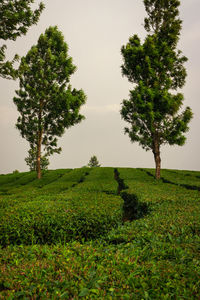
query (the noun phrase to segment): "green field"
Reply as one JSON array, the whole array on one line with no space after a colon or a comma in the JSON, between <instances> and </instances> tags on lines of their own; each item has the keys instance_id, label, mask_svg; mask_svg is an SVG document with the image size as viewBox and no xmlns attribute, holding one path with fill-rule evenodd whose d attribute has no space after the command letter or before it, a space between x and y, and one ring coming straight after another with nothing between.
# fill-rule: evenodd
<instances>
[{"instance_id":1,"label":"green field","mask_svg":"<svg viewBox=\"0 0 200 300\"><path fill-rule=\"evenodd\" d=\"M171 170L162 170L162 178L159 182L154 179L154 169L117 168L127 188L120 195L116 194L119 186L114 178L114 168L100 168L64 169L45 171L41 180L37 180L35 172L14 173L0 176L0 299L200 299L200 172ZM139 200L135 205L135 212L132 219L125 213L123 193L131 197L135 197Z\"/></svg>"}]
</instances>

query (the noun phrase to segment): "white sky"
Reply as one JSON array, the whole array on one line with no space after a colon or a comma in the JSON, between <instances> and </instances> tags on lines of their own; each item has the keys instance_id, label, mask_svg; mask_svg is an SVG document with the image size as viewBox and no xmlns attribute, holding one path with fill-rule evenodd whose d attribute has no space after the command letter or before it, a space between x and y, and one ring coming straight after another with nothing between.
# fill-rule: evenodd
<instances>
[{"instance_id":1,"label":"white sky","mask_svg":"<svg viewBox=\"0 0 200 300\"><path fill-rule=\"evenodd\" d=\"M82 167L87 164L92 155L96 155L102 166L135 167L154 167L153 155L139 147L137 143L131 143L129 137L123 133L125 124L121 119L119 111L122 100L128 98L131 86L126 77L122 77L121 72L122 57L120 53L121 46L127 43L130 36L137 33L143 39L146 34L142 26L145 15L143 0L48 0L43 0L46 6L37 25L31 27L25 37L18 38L16 42L8 42L7 58L12 58L16 52L23 57L34 43L35 45L39 37L49 26L57 25L64 35L69 48L69 53L77 67L77 71L71 78L71 85L78 89L82 88L87 96L87 102L81 111L86 117L85 121L67 130L63 136L59 139L58 144L63 150L60 155L56 154L50 158L50 169ZM187 134L187 142L183 147L175 146L163 146L161 150L162 168L200 170L200 140L198 131L200 127L200 91L199 87L200 69L199 51L200 47L200 21L199 17L200 5L200 0L181 0L180 16L183 21L183 27L179 47L189 59L186 65L188 75L185 86L182 90L185 97L184 106L188 105L193 109L194 117L190 125L190 130ZM17 169L21 171L29 170L24 161L30 145L22 138L15 126L18 114L12 100L18 87L18 82L0 79L1 90L0 99L0 134L1 138L0 157L0 173L7 173Z\"/></svg>"}]
</instances>

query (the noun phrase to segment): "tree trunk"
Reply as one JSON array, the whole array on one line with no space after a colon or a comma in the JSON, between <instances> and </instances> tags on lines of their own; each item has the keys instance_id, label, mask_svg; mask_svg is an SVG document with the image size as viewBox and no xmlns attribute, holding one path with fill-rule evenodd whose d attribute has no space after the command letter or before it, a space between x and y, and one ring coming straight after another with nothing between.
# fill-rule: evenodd
<instances>
[{"instance_id":1,"label":"tree trunk","mask_svg":"<svg viewBox=\"0 0 200 300\"><path fill-rule=\"evenodd\" d=\"M36 167L37 171L37 178L40 179L41 177L41 146L42 136L41 131L39 134L37 148L37 160L36 165L37 163Z\"/></svg>"},{"instance_id":2,"label":"tree trunk","mask_svg":"<svg viewBox=\"0 0 200 300\"><path fill-rule=\"evenodd\" d=\"M154 153L154 157L156 166L155 175L156 179L160 179L160 173L161 163L160 152L155 154Z\"/></svg>"},{"instance_id":3,"label":"tree trunk","mask_svg":"<svg viewBox=\"0 0 200 300\"><path fill-rule=\"evenodd\" d=\"M39 118L38 123L38 132L37 149L37 160L36 165L37 163L36 167L37 171L37 178L40 179L41 177L41 152L42 136L43 132L42 127L42 113L43 105L43 101L40 101L40 106L38 120Z\"/></svg>"},{"instance_id":4,"label":"tree trunk","mask_svg":"<svg viewBox=\"0 0 200 300\"><path fill-rule=\"evenodd\" d=\"M156 168L155 173L155 177L158 181L160 178L160 173L161 165L160 150L160 146L157 139L155 139L154 142L153 147L153 151Z\"/></svg>"}]
</instances>

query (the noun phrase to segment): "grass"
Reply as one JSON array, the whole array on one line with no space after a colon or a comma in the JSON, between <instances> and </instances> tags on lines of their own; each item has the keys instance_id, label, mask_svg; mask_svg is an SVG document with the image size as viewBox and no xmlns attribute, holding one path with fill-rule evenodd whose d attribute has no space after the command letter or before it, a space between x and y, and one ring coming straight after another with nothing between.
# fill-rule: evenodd
<instances>
[{"instance_id":1,"label":"grass","mask_svg":"<svg viewBox=\"0 0 200 300\"><path fill-rule=\"evenodd\" d=\"M117 183L114 179L114 168L82 168L71 170L55 170L45 172L41 181L36 180L34 172L0 175L0 299L200 299L200 200L199 187L200 172L171 170L162 170L162 179L158 183L152 175L154 171L150 169L117 168L127 188L126 193L137 196L141 203L147 203L148 211L131 221L124 222L123 215L123 198L117 194Z\"/></svg>"}]
</instances>

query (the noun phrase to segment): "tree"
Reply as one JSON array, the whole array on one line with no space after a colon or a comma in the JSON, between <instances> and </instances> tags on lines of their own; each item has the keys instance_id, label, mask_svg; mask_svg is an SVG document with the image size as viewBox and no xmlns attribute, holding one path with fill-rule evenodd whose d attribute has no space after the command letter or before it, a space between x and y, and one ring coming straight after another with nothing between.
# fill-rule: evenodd
<instances>
[{"instance_id":1,"label":"tree","mask_svg":"<svg viewBox=\"0 0 200 300\"><path fill-rule=\"evenodd\" d=\"M88 165L90 167L100 167L101 166L98 161L97 157L95 155L91 157L89 162Z\"/></svg>"},{"instance_id":2,"label":"tree","mask_svg":"<svg viewBox=\"0 0 200 300\"><path fill-rule=\"evenodd\" d=\"M22 57L19 69L20 89L16 91L18 97L14 97L14 101L20 114L16 126L19 130L21 134L30 144L31 148L37 148L37 177L41 178L41 148L43 144L45 155L49 156L56 152L60 154L61 148L57 148L57 138L63 135L65 129L78 123L85 118L79 113L80 107L86 102L86 97L83 91L74 89L69 85L70 77L76 69L72 62L72 58L68 56L68 47L61 32L55 27L49 27L44 34L40 35L37 45L32 47L25 57Z\"/></svg>"},{"instance_id":3,"label":"tree","mask_svg":"<svg viewBox=\"0 0 200 300\"><path fill-rule=\"evenodd\" d=\"M122 74L126 76L129 81L136 84L135 88L130 91L130 96L129 100L123 100L122 106L120 112L123 119L130 124L130 127L126 127L125 131L129 136L132 142L138 142L146 151L150 150L153 152L156 168L156 179L160 179L160 170L161 166L160 149L161 145L165 144L174 145L183 145L186 139L184 133L188 131L188 124L192 117L191 109L187 107L181 112L179 112L184 100L183 94L174 92L179 88L183 87L185 83L186 71L183 64L187 59L180 50L175 50L179 39L182 21L179 18L179 9L180 1L176 0L144 0L145 8L148 16L145 20L144 26L148 33L143 43L136 34L129 38L129 42L121 50L124 62L122 66Z\"/></svg>"},{"instance_id":4,"label":"tree","mask_svg":"<svg viewBox=\"0 0 200 300\"><path fill-rule=\"evenodd\" d=\"M32 171L36 171L37 167L37 148L30 148L28 152L28 156L25 159L26 164L29 166L31 172ZM47 170L48 168L49 162L49 158L48 160L47 155L41 155L40 163L41 165L41 170Z\"/></svg>"},{"instance_id":5,"label":"tree","mask_svg":"<svg viewBox=\"0 0 200 300\"><path fill-rule=\"evenodd\" d=\"M31 9L31 4L35 0L1 0L0 7L0 39L5 40L11 40L15 41L19 36L26 34L30 26L37 23L39 19L40 15L44 8L44 4L40 2L38 9L34 10ZM6 49L6 45L5 44L0 47L0 76L7 79L16 78L17 72L13 67L14 62L19 59L17 54L12 61L5 61L6 57L5 53Z\"/></svg>"}]
</instances>

